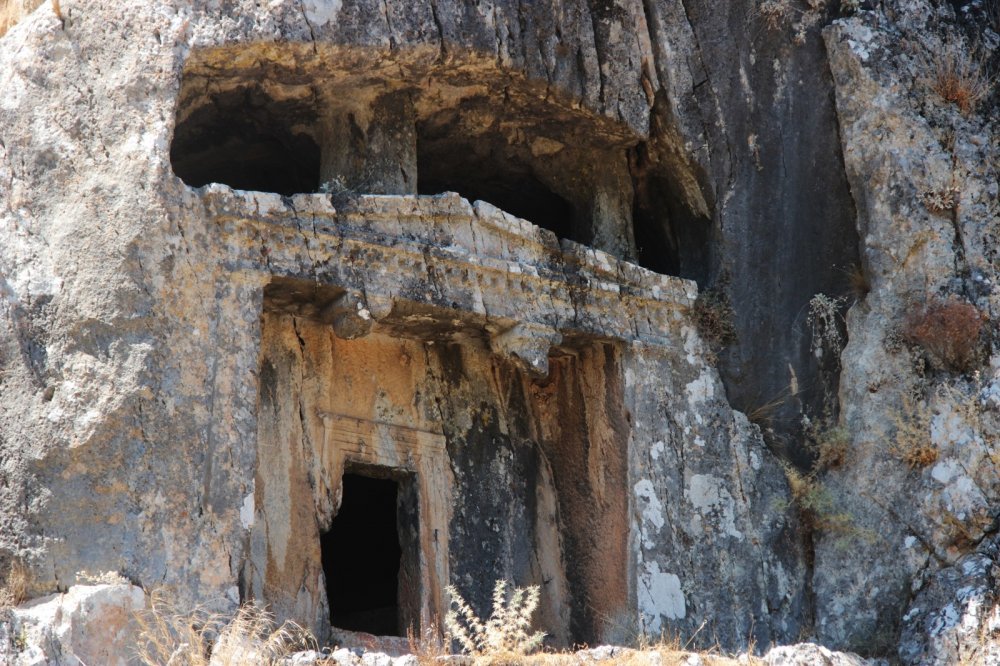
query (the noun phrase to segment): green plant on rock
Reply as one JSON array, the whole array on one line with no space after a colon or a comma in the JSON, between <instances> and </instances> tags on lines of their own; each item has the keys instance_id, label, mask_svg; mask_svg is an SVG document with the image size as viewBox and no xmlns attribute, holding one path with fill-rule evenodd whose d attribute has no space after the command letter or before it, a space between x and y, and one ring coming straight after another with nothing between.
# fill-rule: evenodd
<instances>
[{"instance_id":1,"label":"green plant on rock","mask_svg":"<svg viewBox=\"0 0 1000 666\"><path fill-rule=\"evenodd\" d=\"M474 656L491 656L504 654L517 655L526 655L540 647L545 636L544 632L531 632L531 617L538 605L540 591L538 586L514 588L508 599L507 580L497 580L493 592L491 617L485 621L481 620L453 585L445 588L451 598L449 611L445 618L445 626L450 637L459 643L465 652Z\"/></svg>"},{"instance_id":2,"label":"green plant on rock","mask_svg":"<svg viewBox=\"0 0 1000 666\"><path fill-rule=\"evenodd\" d=\"M841 536L862 536L862 531L857 528L851 514L839 509L832 494L813 473L806 474L785 463L783 467L788 483L793 504L797 506L804 521L811 527L824 532L837 534Z\"/></svg>"},{"instance_id":3,"label":"green plant on rock","mask_svg":"<svg viewBox=\"0 0 1000 666\"><path fill-rule=\"evenodd\" d=\"M815 456L813 471L817 473L841 467L848 459L851 446L851 435L845 426L837 424L829 417L813 420L803 417L803 431L806 438L806 445Z\"/></svg>"}]
</instances>

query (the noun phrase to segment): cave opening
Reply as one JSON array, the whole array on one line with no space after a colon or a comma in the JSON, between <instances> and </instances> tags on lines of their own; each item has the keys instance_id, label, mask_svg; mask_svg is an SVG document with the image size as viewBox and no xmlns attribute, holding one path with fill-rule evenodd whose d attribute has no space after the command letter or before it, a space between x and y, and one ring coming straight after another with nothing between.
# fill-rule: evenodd
<instances>
[{"instance_id":1,"label":"cave opening","mask_svg":"<svg viewBox=\"0 0 1000 666\"><path fill-rule=\"evenodd\" d=\"M199 187L212 183L224 184L236 189L278 193L284 195L317 191L320 178L320 149L310 132L315 119L315 111L311 100L276 100L259 88L248 86L208 94L191 105L189 112L178 120L170 150L171 165L175 174L188 186Z\"/></svg>"},{"instance_id":2,"label":"cave opening","mask_svg":"<svg viewBox=\"0 0 1000 666\"><path fill-rule=\"evenodd\" d=\"M701 290L710 285L713 267L714 230L710 219L696 213L684 204L669 178L663 174L650 174L644 181L636 183L636 192L632 220L639 265L661 274L678 276L696 281Z\"/></svg>"},{"instance_id":3,"label":"cave opening","mask_svg":"<svg viewBox=\"0 0 1000 666\"><path fill-rule=\"evenodd\" d=\"M473 141L463 140L461 133L451 132L427 132L418 127L417 155L417 190L420 195L433 195L452 190L470 201L482 200L554 233L557 237L584 243L592 241L586 232L587 225L578 224L579 215L576 207L547 184L532 161L519 153L517 146L508 145L498 137L480 136Z\"/></svg>"},{"instance_id":4,"label":"cave opening","mask_svg":"<svg viewBox=\"0 0 1000 666\"><path fill-rule=\"evenodd\" d=\"M415 558L409 547L415 541L406 534L416 529L416 519L408 498L407 480L390 478L384 475L372 476L367 473L345 473L343 477L341 506L328 531L321 536L322 564L326 582L331 624L337 628L383 636L402 636L412 621L413 611L405 607L414 596L410 590Z\"/></svg>"}]
</instances>

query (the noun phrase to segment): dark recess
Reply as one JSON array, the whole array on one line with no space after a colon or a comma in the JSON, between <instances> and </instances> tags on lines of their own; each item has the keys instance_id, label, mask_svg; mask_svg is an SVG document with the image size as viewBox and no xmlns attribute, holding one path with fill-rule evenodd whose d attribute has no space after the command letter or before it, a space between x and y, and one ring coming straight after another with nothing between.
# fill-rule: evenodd
<instances>
[{"instance_id":1,"label":"dark recess","mask_svg":"<svg viewBox=\"0 0 1000 666\"><path fill-rule=\"evenodd\" d=\"M502 149L485 141L477 145L450 138L446 139L428 140L420 137L417 144L418 166L418 193L431 195L449 191L456 192L470 201L484 200L505 211L551 231L558 237L586 243L590 240L577 223L576 211L571 203L548 188L537 175L532 167L516 157L504 154Z\"/></svg>"},{"instance_id":2,"label":"dark recess","mask_svg":"<svg viewBox=\"0 0 1000 666\"><path fill-rule=\"evenodd\" d=\"M633 216L633 226L639 265L659 273L695 280L701 289L707 288L712 270L712 242L713 226L711 220L694 214L673 192L668 177L658 174L646 177L643 182L637 182Z\"/></svg>"},{"instance_id":3,"label":"dark recess","mask_svg":"<svg viewBox=\"0 0 1000 666\"><path fill-rule=\"evenodd\" d=\"M296 128L313 123L314 109L297 102L276 102L256 88L244 88L215 95L178 123L170 149L171 164L175 174L191 187L199 187L211 183L221 183L237 189L278 193L287 196L297 193L314 192L318 189L320 169L320 149L310 135Z\"/></svg>"},{"instance_id":4,"label":"dark recess","mask_svg":"<svg viewBox=\"0 0 1000 666\"><path fill-rule=\"evenodd\" d=\"M399 583L402 553L397 522L398 482L392 479L372 478L355 474L345 474L343 478L343 498L341 507L328 532L321 536L321 550L332 625L344 629L380 635L401 636Z\"/></svg>"}]
</instances>

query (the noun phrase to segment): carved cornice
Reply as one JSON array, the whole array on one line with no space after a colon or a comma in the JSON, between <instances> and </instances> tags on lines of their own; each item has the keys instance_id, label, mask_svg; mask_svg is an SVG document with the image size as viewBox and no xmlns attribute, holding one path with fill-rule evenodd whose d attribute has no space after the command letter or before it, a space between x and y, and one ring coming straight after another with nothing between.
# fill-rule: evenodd
<instances>
[{"instance_id":1,"label":"carved cornice","mask_svg":"<svg viewBox=\"0 0 1000 666\"><path fill-rule=\"evenodd\" d=\"M236 191L214 184L202 189L202 201L218 229L226 251L223 262L230 270L255 272L343 288L348 294L318 308L351 335L365 334L369 327L366 317L390 322L395 305L406 303L438 312L441 319L471 317L485 323L495 349L511 351L521 361L537 367L539 349L531 350L533 343L578 335L670 346L678 345L680 327L697 291L692 281L657 274L597 250L556 238L554 234L480 201L474 205L452 193L435 196L359 196L335 208L328 195L298 195L289 199L272 194ZM546 331L545 335L511 335L516 326L519 331Z\"/></svg>"}]
</instances>

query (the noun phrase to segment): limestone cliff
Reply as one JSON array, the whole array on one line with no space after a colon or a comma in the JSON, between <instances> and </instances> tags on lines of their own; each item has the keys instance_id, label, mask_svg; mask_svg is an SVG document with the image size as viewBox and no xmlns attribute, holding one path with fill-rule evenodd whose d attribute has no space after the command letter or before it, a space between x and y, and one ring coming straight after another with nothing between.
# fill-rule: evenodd
<instances>
[{"instance_id":1,"label":"limestone cliff","mask_svg":"<svg viewBox=\"0 0 1000 666\"><path fill-rule=\"evenodd\" d=\"M493 1L245 0L67 0L39 6L0 38L0 572L27 570L27 598L67 592L87 572L113 572L148 592L163 587L181 604L230 605L256 599L326 640L349 640L350 630L397 636L439 623L451 583L482 611L497 577L542 588L539 621L555 647L664 632L733 650L813 639L829 647L922 664L983 657L996 620L997 406L994 294L998 197L995 76L1000 8L988 0L957 6L921 0L834 3L817 0L595 0Z\"/></svg>"}]
</instances>

